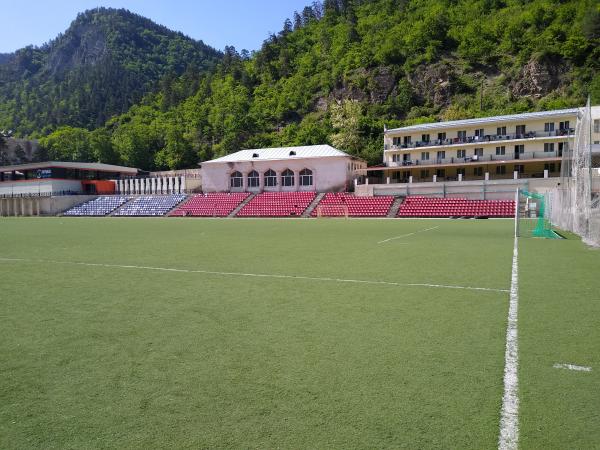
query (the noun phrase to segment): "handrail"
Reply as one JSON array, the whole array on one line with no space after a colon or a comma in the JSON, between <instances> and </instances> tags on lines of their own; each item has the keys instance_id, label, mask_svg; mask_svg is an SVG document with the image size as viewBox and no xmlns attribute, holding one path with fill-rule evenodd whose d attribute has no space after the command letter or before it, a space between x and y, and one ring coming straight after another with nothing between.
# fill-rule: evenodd
<instances>
[{"instance_id":1,"label":"handrail","mask_svg":"<svg viewBox=\"0 0 600 450\"><path fill-rule=\"evenodd\" d=\"M502 155L489 155L477 156L475 155L462 158L454 157L438 159L434 158L427 160L411 160L392 162L387 162L387 167L404 167L425 166L447 164L483 163L493 161L508 162L523 161L548 158L558 158L562 156L559 151L552 151L548 152L540 151L535 152L527 152L516 154L512 152Z\"/></svg>"},{"instance_id":2,"label":"handrail","mask_svg":"<svg viewBox=\"0 0 600 450\"><path fill-rule=\"evenodd\" d=\"M516 133L503 135L486 135L482 137L478 136L470 136L463 138L449 138L441 140L437 139L429 141L418 141L407 144L403 143L398 145L385 145L384 150L389 150L396 149L400 150L429 147L464 144L483 144L491 142L498 142L519 139L530 139L548 137L572 136L575 131L574 127L568 129L549 131L529 131L523 134Z\"/></svg>"}]
</instances>

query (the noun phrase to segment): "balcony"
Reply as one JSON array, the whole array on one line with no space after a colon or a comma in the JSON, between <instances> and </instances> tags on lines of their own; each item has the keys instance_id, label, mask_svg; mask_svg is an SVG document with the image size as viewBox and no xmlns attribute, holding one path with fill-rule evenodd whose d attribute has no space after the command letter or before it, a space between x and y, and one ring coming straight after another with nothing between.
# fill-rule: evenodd
<instances>
[{"instance_id":1,"label":"balcony","mask_svg":"<svg viewBox=\"0 0 600 450\"><path fill-rule=\"evenodd\" d=\"M547 152L540 151L536 152L526 152L517 154L513 153L502 155L497 155L471 156L463 158L451 157L452 158L421 160L413 160L393 162L388 162L386 167L406 167L421 166L463 164L482 164L488 162L496 162L498 163L510 161L526 161L538 159L554 159L562 157L562 152L555 151Z\"/></svg>"},{"instance_id":2,"label":"balcony","mask_svg":"<svg viewBox=\"0 0 600 450\"><path fill-rule=\"evenodd\" d=\"M492 135L478 136L468 136L464 139L460 138L451 138L442 140L422 141L417 141L413 143L396 145L385 145L384 150L406 150L418 148L433 147L455 145L478 144L483 144L493 142L499 142L513 140L523 140L539 138L556 137L569 137L573 135L575 130L572 128L567 129L550 131L530 131L523 134Z\"/></svg>"}]
</instances>

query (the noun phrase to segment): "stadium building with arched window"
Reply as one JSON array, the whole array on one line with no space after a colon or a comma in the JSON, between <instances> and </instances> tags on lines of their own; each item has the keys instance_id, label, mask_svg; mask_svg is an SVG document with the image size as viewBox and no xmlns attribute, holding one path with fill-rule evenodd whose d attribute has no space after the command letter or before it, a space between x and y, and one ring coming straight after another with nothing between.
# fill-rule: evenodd
<instances>
[{"instance_id":1,"label":"stadium building with arched window","mask_svg":"<svg viewBox=\"0 0 600 450\"><path fill-rule=\"evenodd\" d=\"M346 191L351 187L357 171L366 169L367 165L365 161L347 154L328 145L308 146L242 150L201 164L202 186L204 192L290 192L305 191L328 192Z\"/></svg>"}]
</instances>

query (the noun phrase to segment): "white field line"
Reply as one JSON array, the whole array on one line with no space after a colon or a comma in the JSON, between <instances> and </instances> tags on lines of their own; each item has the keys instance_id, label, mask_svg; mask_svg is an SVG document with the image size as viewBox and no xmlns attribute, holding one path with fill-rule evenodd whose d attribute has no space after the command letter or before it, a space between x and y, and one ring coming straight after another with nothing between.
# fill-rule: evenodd
<instances>
[{"instance_id":1,"label":"white field line","mask_svg":"<svg viewBox=\"0 0 600 450\"><path fill-rule=\"evenodd\" d=\"M519 429L518 428L519 421L518 416L519 403L518 392L518 343L517 330L518 308L518 239L515 235L513 253L510 297L506 338L505 362L504 377L504 390L501 413L500 426L500 432L498 446L499 450L516 450L518 446Z\"/></svg>"},{"instance_id":2,"label":"white field line","mask_svg":"<svg viewBox=\"0 0 600 450\"><path fill-rule=\"evenodd\" d=\"M439 226L435 226L435 227L428 228L420 230L410 233L398 236L393 237L377 242L379 244L385 243L390 241L395 240L414 235L420 233L425 232L439 228Z\"/></svg>"},{"instance_id":3,"label":"white field line","mask_svg":"<svg viewBox=\"0 0 600 450\"><path fill-rule=\"evenodd\" d=\"M506 289L468 286L450 285L426 283L403 283L387 281L370 280L350 279L326 277L316 277L296 275L274 274L245 273L241 272L229 272L158 267L95 263L61 261L34 259L12 258L0 258L0 262L18 262L48 264L59 264L81 266L143 270L200 274L224 276L282 279L308 280L312 281L329 282L362 284L396 286L399 287L421 287L447 289L454 289L478 291L497 292L503 293L510 292Z\"/></svg>"},{"instance_id":4,"label":"white field line","mask_svg":"<svg viewBox=\"0 0 600 450\"><path fill-rule=\"evenodd\" d=\"M571 364L561 363L557 363L552 366L555 368L560 369L564 369L576 371L581 371L588 372L592 371L592 367L580 366Z\"/></svg>"}]
</instances>

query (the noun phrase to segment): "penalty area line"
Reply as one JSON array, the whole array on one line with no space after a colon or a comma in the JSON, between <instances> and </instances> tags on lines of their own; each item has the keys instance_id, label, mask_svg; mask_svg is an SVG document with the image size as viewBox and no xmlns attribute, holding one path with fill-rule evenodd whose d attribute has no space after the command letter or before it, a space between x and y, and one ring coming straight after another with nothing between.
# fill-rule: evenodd
<instances>
[{"instance_id":1,"label":"penalty area line","mask_svg":"<svg viewBox=\"0 0 600 450\"><path fill-rule=\"evenodd\" d=\"M435 227L428 228L409 233L402 235L393 237L377 242L377 244L380 244L410 236L420 233L421 233L433 230L439 228L439 226L435 226Z\"/></svg>"},{"instance_id":2,"label":"penalty area line","mask_svg":"<svg viewBox=\"0 0 600 450\"><path fill-rule=\"evenodd\" d=\"M222 276L245 277L280 279L303 280L323 282L329 282L359 284L380 285L402 287L419 287L445 289L452 289L476 291L508 293L508 289L504 289L470 286L450 285L430 283L403 283L390 281L351 279L328 277L317 277L297 275L232 272L216 271L193 269L185 269L162 267L97 263L62 261L34 259L12 258L0 258L0 262L18 262L44 264L56 264L80 266L142 270L183 273L200 274Z\"/></svg>"}]
</instances>

